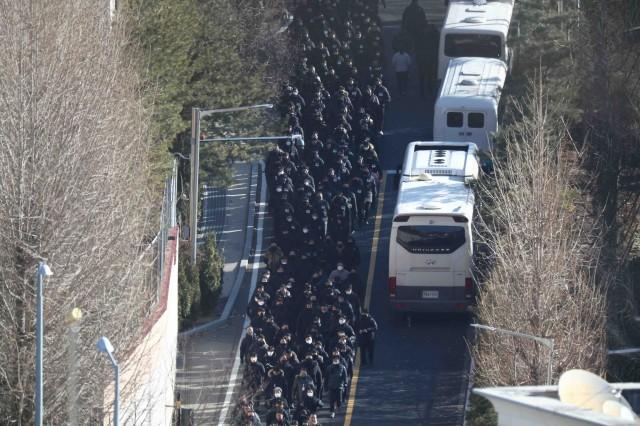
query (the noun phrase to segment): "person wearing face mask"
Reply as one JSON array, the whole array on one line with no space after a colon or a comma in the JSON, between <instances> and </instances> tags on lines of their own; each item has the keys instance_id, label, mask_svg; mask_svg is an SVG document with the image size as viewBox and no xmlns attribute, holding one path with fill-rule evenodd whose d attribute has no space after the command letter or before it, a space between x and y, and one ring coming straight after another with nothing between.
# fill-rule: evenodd
<instances>
[{"instance_id":1,"label":"person wearing face mask","mask_svg":"<svg viewBox=\"0 0 640 426\"><path fill-rule=\"evenodd\" d=\"M270 302L271 296L268 292L265 291L265 286L261 283L257 283L256 288L254 294L254 298L256 297L263 300L265 304L261 306L269 307L270 306Z\"/></svg>"},{"instance_id":2,"label":"person wearing face mask","mask_svg":"<svg viewBox=\"0 0 640 426\"><path fill-rule=\"evenodd\" d=\"M313 207L310 200L311 196L304 194L300 200L300 207L298 210L298 215L297 219L302 226L303 234L303 239L308 237L309 229L308 231L308 226L312 221Z\"/></svg>"},{"instance_id":3,"label":"person wearing face mask","mask_svg":"<svg viewBox=\"0 0 640 426\"><path fill-rule=\"evenodd\" d=\"M257 312L256 316L252 321L251 319L251 324L254 328L254 330L259 331L261 331L266 325L266 321L267 317L266 314L266 310L264 306L259 306L256 311Z\"/></svg>"},{"instance_id":4,"label":"person wearing face mask","mask_svg":"<svg viewBox=\"0 0 640 426\"><path fill-rule=\"evenodd\" d=\"M327 302L322 302L320 306L319 319L320 317L320 329L323 336L327 336L331 331L333 324L334 319L332 313L329 308Z\"/></svg>"},{"instance_id":5,"label":"person wearing face mask","mask_svg":"<svg viewBox=\"0 0 640 426\"><path fill-rule=\"evenodd\" d=\"M310 336L312 343L310 347L305 350L313 350L316 341L323 338L321 325L321 321L319 317L320 311L318 310L314 315L313 321L308 327L305 331L305 336ZM303 356L307 355L307 352L300 352Z\"/></svg>"},{"instance_id":6,"label":"person wearing face mask","mask_svg":"<svg viewBox=\"0 0 640 426\"><path fill-rule=\"evenodd\" d=\"M347 319L344 315L340 315L338 319L338 323L334 329L333 333L331 334L335 335L340 332L344 332L349 339L353 338L355 336L355 332L351 326L347 321Z\"/></svg>"},{"instance_id":7,"label":"person wearing face mask","mask_svg":"<svg viewBox=\"0 0 640 426\"><path fill-rule=\"evenodd\" d=\"M246 359L249 349L256 343L257 339L255 335L254 336L254 331L253 327L249 326L246 331L246 333L241 342L240 347L240 363L243 363Z\"/></svg>"},{"instance_id":8,"label":"person wearing face mask","mask_svg":"<svg viewBox=\"0 0 640 426\"><path fill-rule=\"evenodd\" d=\"M351 283L347 282L345 286L344 295L345 299L350 303L356 316L359 317L361 310L360 296L357 293L353 291L353 286Z\"/></svg>"},{"instance_id":9,"label":"person wearing face mask","mask_svg":"<svg viewBox=\"0 0 640 426\"><path fill-rule=\"evenodd\" d=\"M338 294L338 299L336 304L342 313L347 319L347 323L354 324L356 319L356 315L352 305L345 299L344 294Z\"/></svg>"},{"instance_id":10,"label":"person wearing face mask","mask_svg":"<svg viewBox=\"0 0 640 426\"><path fill-rule=\"evenodd\" d=\"M258 355L258 359L262 362L262 357L266 351L269 346L263 335L259 334L259 331L254 331L254 334L257 335L257 339L253 345L248 348L248 353L255 353ZM259 328L255 330L260 330Z\"/></svg>"},{"instance_id":11,"label":"person wearing face mask","mask_svg":"<svg viewBox=\"0 0 640 426\"><path fill-rule=\"evenodd\" d=\"M278 357L273 346L268 346L262 357L262 362L265 367L266 370L271 370L278 362Z\"/></svg>"},{"instance_id":12,"label":"person wearing face mask","mask_svg":"<svg viewBox=\"0 0 640 426\"><path fill-rule=\"evenodd\" d=\"M321 157L320 151L324 150L324 146L318 148L318 150L311 152L310 156L309 165L310 171L316 183L320 182L324 176L326 172L326 164L325 160ZM317 186L317 189L320 189L320 186Z\"/></svg>"},{"instance_id":13,"label":"person wearing face mask","mask_svg":"<svg viewBox=\"0 0 640 426\"><path fill-rule=\"evenodd\" d=\"M253 323L257 318L259 308L265 308L265 300L258 295L255 295L252 300L247 307L247 315Z\"/></svg>"},{"instance_id":14,"label":"person wearing face mask","mask_svg":"<svg viewBox=\"0 0 640 426\"><path fill-rule=\"evenodd\" d=\"M284 371L279 363L276 363L269 371L267 375L268 384L265 387L265 394L270 395L274 392L275 388L280 388L284 392L283 395L287 395L287 380Z\"/></svg>"},{"instance_id":15,"label":"person wearing face mask","mask_svg":"<svg viewBox=\"0 0 640 426\"><path fill-rule=\"evenodd\" d=\"M277 355L280 356L288 350L289 346L288 339L287 341L286 335L282 337L281 337L276 347L275 347Z\"/></svg>"},{"instance_id":16,"label":"person wearing face mask","mask_svg":"<svg viewBox=\"0 0 640 426\"><path fill-rule=\"evenodd\" d=\"M353 376L353 372L355 359L355 352L349 344L349 343L345 335L339 337L338 343L336 347L342 359L346 361L347 374L349 379ZM346 398L346 388L344 391L344 395Z\"/></svg>"},{"instance_id":17,"label":"person wearing face mask","mask_svg":"<svg viewBox=\"0 0 640 426\"><path fill-rule=\"evenodd\" d=\"M323 380L322 370L318 361L314 357L314 353L317 357L317 351L314 346L314 348L312 351L306 354L305 359L301 363L301 367L304 367L313 380L315 387L317 396L322 400L322 390L324 385Z\"/></svg>"},{"instance_id":18,"label":"person wearing face mask","mask_svg":"<svg viewBox=\"0 0 640 426\"><path fill-rule=\"evenodd\" d=\"M315 193L315 181L313 177L310 173L310 171L307 165L303 165L294 176L294 182L295 186L308 185L312 187Z\"/></svg>"},{"instance_id":19,"label":"person wearing face mask","mask_svg":"<svg viewBox=\"0 0 640 426\"><path fill-rule=\"evenodd\" d=\"M301 401L299 408L301 410L303 409L308 411L309 414L314 414L325 405L322 402L316 395L313 388L308 388L305 392L304 396Z\"/></svg>"},{"instance_id":20,"label":"person wearing face mask","mask_svg":"<svg viewBox=\"0 0 640 426\"><path fill-rule=\"evenodd\" d=\"M333 358L332 363L327 369L325 382L329 392L329 407L331 414L331 418L335 418L335 412L342 406L342 399L343 389L345 389L347 384L347 373L345 367L341 364L339 355Z\"/></svg>"},{"instance_id":21,"label":"person wearing face mask","mask_svg":"<svg viewBox=\"0 0 640 426\"><path fill-rule=\"evenodd\" d=\"M267 425L271 425L276 419L277 413L282 413L283 418L290 422L291 420L291 414L286 399L281 397L279 398L274 398L269 404L270 408L267 414L266 421Z\"/></svg>"},{"instance_id":22,"label":"person wearing face mask","mask_svg":"<svg viewBox=\"0 0 640 426\"><path fill-rule=\"evenodd\" d=\"M313 304L310 300L307 300L304 307L301 311L296 322L296 331L302 333L306 330L313 320L314 315Z\"/></svg>"},{"instance_id":23,"label":"person wearing face mask","mask_svg":"<svg viewBox=\"0 0 640 426\"><path fill-rule=\"evenodd\" d=\"M343 262L337 262L336 267L330 274L329 276L329 280L340 283L345 282L349 274L349 272L345 269L344 264Z\"/></svg>"},{"instance_id":24,"label":"person wearing face mask","mask_svg":"<svg viewBox=\"0 0 640 426\"><path fill-rule=\"evenodd\" d=\"M258 361L258 355L255 353L251 353L249 356L249 363L246 364L244 373L243 378L243 384L248 393L252 394L256 394L261 387L263 383L266 374L264 365Z\"/></svg>"},{"instance_id":25,"label":"person wearing face mask","mask_svg":"<svg viewBox=\"0 0 640 426\"><path fill-rule=\"evenodd\" d=\"M308 334L305 334L304 341L299 345L298 352L301 356L305 356L308 353L312 351L314 347L313 344L313 339L312 335ZM298 331L301 333L302 330Z\"/></svg>"},{"instance_id":26,"label":"person wearing face mask","mask_svg":"<svg viewBox=\"0 0 640 426\"><path fill-rule=\"evenodd\" d=\"M293 402L297 405L301 403L304 397L305 393L308 389L315 389L315 385L312 378L304 367L301 367L299 374L295 378L293 384Z\"/></svg>"}]
</instances>

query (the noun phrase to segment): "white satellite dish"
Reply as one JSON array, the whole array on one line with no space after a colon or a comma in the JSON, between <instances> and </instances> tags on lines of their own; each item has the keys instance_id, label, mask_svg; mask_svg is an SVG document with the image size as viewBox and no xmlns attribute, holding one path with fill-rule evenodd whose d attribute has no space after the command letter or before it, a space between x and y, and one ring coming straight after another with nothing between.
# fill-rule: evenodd
<instances>
[{"instance_id":1,"label":"white satellite dish","mask_svg":"<svg viewBox=\"0 0 640 426\"><path fill-rule=\"evenodd\" d=\"M639 419L633 412L630 406L623 396L605 380L598 376L588 371L578 369L574 369L566 372L561 375L558 383L558 392L560 401L569 404L586 409L620 418L631 420L635 424L640 425Z\"/></svg>"}]
</instances>

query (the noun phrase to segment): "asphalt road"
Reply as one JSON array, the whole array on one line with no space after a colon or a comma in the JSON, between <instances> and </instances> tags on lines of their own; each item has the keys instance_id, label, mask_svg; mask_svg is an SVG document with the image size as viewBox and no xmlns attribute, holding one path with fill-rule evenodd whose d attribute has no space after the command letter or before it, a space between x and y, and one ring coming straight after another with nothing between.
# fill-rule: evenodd
<instances>
[{"instance_id":1,"label":"asphalt road","mask_svg":"<svg viewBox=\"0 0 640 426\"><path fill-rule=\"evenodd\" d=\"M472 335L468 317L451 315L411 315L411 322L402 316L398 317L390 313L387 289L389 236L392 216L397 196L393 175L388 175L385 181L385 191L381 217L378 221L379 229L373 224L356 234L364 259L371 261L372 246L376 246L375 265L371 269L366 261L360 273L371 283L370 311L377 320L379 328L374 365L360 368L355 393L345 416L333 424L358 425L462 425L464 417L464 402L467 389L470 358L466 339ZM397 96L392 71L387 69L385 75L393 99L385 118L385 135L379 143L378 150L383 169L394 170L402 163L405 147L411 141L432 139L434 93L423 99L419 96L415 72L410 74L411 82L409 93L402 97ZM387 9L382 10L385 44L387 48L387 68L392 54L390 46L392 37L399 29L400 16L408 1L387 0ZM429 20L438 24L444 13L443 2L421 0L421 4L426 10Z\"/></svg>"},{"instance_id":2,"label":"asphalt road","mask_svg":"<svg viewBox=\"0 0 640 426\"><path fill-rule=\"evenodd\" d=\"M411 315L411 322L406 317L392 314L389 308L387 288L389 235L396 194L393 183L393 177L388 175L379 231L379 239L373 239L374 228L360 235L363 247L367 242L370 247L362 252L366 259L370 257L371 245L377 243L377 250L371 285L370 311L377 320L379 328L374 365L361 367L355 394L351 419L346 419L345 425L462 425L464 415L464 403L468 382L469 355L465 338L470 331L468 318L457 315Z\"/></svg>"},{"instance_id":3,"label":"asphalt road","mask_svg":"<svg viewBox=\"0 0 640 426\"><path fill-rule=\"evenodd\" d=\"M405 316L395 317L389 311L387 289L389 232L397 195L395 190L393 173L385 177L384 191L375 220L354 235L360 247L363 262L360 272L365 281L369 283L369 307L379 326L374 365L360 368L358 360L348 402L337 414L335 419L329 418L327 408L320 410L319 417L321 425L367 426L412 425L463 425L464 403L467 389L470 358L465 338L472 335L468 318L457 316L412 315L409 322ZM406 144L416 140L431 140L434 94L422 99L418 93L415 69L410 74L410 88L404 97L397 96L393 72L385 69L385 83L390 90L393 100L387 111L384 128L385 134L379 142L377 149L383 169L394 171L402 162ZM393 35L399 31L402 11L410 0L386 0L387 8L381 9L386 49L386 65L388 69L392 54L390 46ZM420 0L430 21L438 25L444 14L443 0ZM205 209L205 215L216 216L219 193ZM238 386L229 389L225 386L224 391L232 393L230 401L236 401L238 394ZM239 317L245 306L246 295L242 295L237 310ZM216 416L203 424L215 424ZM229 337L229 341L237 343L237 337ZM219 410L223 401L215 400Z\"/></svg>"}]
</instances>

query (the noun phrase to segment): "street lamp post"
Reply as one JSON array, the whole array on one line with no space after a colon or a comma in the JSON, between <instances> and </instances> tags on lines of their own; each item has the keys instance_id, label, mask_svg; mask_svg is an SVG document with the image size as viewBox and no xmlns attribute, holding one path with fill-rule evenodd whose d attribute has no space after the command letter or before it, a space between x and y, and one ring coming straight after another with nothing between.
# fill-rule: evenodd
<instances>
[{"instance_id":1,"label":"street lamp post","mask_svg":"<svg viewBox=\"0 0 640 426\"><path fill-rule=\"evenodd\" d=\"M552 382L552 366L554 346L554 338L545 338L523 333L491 326L472 323L471 326L475 328L486 330L498 333L505 334L517 337L526 338L537 342L543 345L548 348L549 352L549 357L547 367L547 379L546 384L551 386Z\"/></svg>"},{"instance_id":2,"label":"street lamp post","mask_svg":"<svg viewBox=\"0 0 640 426\"><path fill-rule=\"evenodd\" d=\"M37 306L36 311L36 371L35 402L36 410L35 417L35 426L42 426L43 418L43 285L44 277L53 275L52 271L46 263L41 261L38 266L36 273L36 302Z\"/></svg>"},{"instance_id":3,"label":"street lamp post","mask_svg":"<svg viewBox=\"0 0 640 426\"><path fill-rule=\"evenodd\" d=\"M190 235L192 255L192 262L195 264L197 253L197 219L199 184L199 175L198 177L199 168L200 123L201 119L216 113L226 113L254 109L273 108L273 104L260 104L255 105L232 108L201 110L198 108L192 108L192 121L190 167L191 176L190 181Z\"/></svg>"},{"instance_id":4,"label":"street lamp post","mask_svg":"<svg viewBox=\"0 0 640 426\"><path fill-rule=\"evenodd\" d=\"M67 317L67 322L68 329L67 338L68 368L69 374L67 386L68 400L68 424L71 426L76 426L79 424L78 419L78 400L77 377L78 366L77 363L78 339L80 328L80 323L82 316L82 311L78 308L73 308Z\"/></svg>"},{"instance_id":5,"label":"street lamp post","mask_svg":"<svg viewBox=\"0 0 640 426\"><path fill-rule=\"evenodd\" d=\"M113 355L114 349L108 338L103 336L98 341L96 345L98 350L101 352L106 353L109 358L114 370L115 381L114 416L114 426L119 426L119 406L120 402L119 385L119 366Z\"/></svg>"},{"instance_id":6,"label":"street lamp post","mask_svg":"<svg viewBox=\"0 0 640 426\"><path fill-rule=\"evenodd\" d=\"M607 355L634 355L640 353L640 348L638 347L632 347L628 348L610 349L607 351Z\"/></svg>"}]
</instances>

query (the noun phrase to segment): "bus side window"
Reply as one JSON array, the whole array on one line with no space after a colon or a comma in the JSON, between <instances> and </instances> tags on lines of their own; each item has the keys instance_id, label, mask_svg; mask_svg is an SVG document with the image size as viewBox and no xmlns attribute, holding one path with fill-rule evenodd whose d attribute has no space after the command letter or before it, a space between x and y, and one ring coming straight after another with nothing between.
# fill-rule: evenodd
<instances>
[{"instance_id":1,"label":"bus side window","mask_svg":"<svg viewBox=\"0 0 640 426\"><path fill-rule=\"evenodd\" d=\"M459 112L448 112L447 115L447 127L454 128L459 128L463 126L463 113Z\"/></svg>"},{"instance_id":2,"label":"bus side window","mask_svg":"<svg viewBox=\"0 0 640 426\"><path fill-rule=\"evenodd\" d=\"M471 128L484 128L484 114L482 113L469 113L468 116L468 127Z\"/></svg>"}]
</instances>

